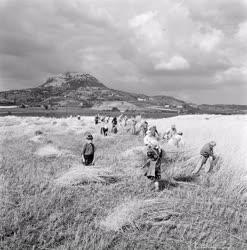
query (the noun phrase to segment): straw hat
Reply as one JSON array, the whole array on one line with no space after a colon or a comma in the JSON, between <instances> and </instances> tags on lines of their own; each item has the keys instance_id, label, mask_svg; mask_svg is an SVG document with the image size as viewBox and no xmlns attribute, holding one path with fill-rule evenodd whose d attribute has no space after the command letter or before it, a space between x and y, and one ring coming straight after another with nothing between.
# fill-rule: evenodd
<instances>
[{"instance_id":1,"label":"straw hat","mask_svg":"<svg viewBox=\"0 0 247 250\"><path fill-rule=\"evenodd\" d=\"M216 142L214 141L212 141L208 144L213 147L216 146Z\"/></svg>"},{"instance_id":2,"label":"straw hat","mask_svg":"<svg viewBox=\"0 0 247 250\"><path fill-rule=\"evenodd\" d=\"M88 134L86 137L87 140L93 140L93 138L92 134Z\"/></svg>"}]
</instances>

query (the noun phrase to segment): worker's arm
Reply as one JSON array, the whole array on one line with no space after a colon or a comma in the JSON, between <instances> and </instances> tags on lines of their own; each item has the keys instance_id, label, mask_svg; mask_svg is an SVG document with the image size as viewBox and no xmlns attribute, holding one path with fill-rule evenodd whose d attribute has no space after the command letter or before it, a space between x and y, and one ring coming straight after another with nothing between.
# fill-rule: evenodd
<instances>
[{"instance_id":1,"label":"worker's arm","mask_svg":"<svg viewBox=\"0 0 247 250\"><path fill-rule=\"evenodd\" d=\"M144 139L144 144L147 145L149 144L149 141L147 136L145 136Z\"/></svg>"},{"instance_id":2,"label":"worker's arm","mask_svg":"<svg viewBox=\"0 0 247 250\"><path fill-rule=\"evenodd\" d=\"M213 151L213 148L211 148L209 152L209 156L211 156L214 161L216 158L216 157Z\"/></svg>"},{"instance_id":3,"label":"worker's arm","mask_svg":"<svg viewBox=\"0 0 247 250\"><path fill-rule=\"evenodd\" d=\"M85 144L82 150L81 156L82 158L82 163L85 163L85 159L84 156L86 149L86 144Z\"/></svg>"}]
</instances>

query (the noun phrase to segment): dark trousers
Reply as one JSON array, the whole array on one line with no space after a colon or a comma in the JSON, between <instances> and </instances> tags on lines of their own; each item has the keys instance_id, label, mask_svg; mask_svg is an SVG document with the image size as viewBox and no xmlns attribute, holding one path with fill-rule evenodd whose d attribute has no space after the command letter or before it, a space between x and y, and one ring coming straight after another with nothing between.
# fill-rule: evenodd
<instances>
[{"instance_id":1,"label":"dark trousers","mask_svg":"<svg viewBox=\"0 0 247 250\"><path fill-rule=\"evenodd\" d=\"M102 127L101 130L101 134L104 134L102 135L107 136L108 130L108 128L106 128Z\"/></svg>"},{"instance_id":2,"label":"dark trousers","mask_svg":"<svg viewBox=\"0 0 247 250\"><path fill-rule=\"evenodd\" d=\"M84 155L85 163L84 162L85 166L91 165L94 159L94 155Z\"/></svg>"},{"instance_id":3,"label":"dark trousers","mask_svg":"<svg viewBox=\"0 0 247 250\"><path fill-rule=\"evenodd\" d=\"M161 178L161 166L163 154L163 153L162 149L161 152L159 154L157 159L156 160L150 159L148 161L146 167L147 165L147 169L144 175L147 176L148 179L155 180L160 180Z\"/></svg>"}]
</instances>

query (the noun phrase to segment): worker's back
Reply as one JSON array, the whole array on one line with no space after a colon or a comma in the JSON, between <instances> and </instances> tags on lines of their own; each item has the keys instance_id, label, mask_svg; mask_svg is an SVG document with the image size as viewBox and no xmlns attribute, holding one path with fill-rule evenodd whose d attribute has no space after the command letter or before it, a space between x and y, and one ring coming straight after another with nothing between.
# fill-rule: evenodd
<instances>
[{"instance_id":1,"label":"worker's back","mask_svg":"<svg viewBox=\"0 0 247 250\"><path fill-rule=\"evenodd\" d=\"M208 143L204 145L201 150L200 153L202 156L207 157L212 156L213 152L213 148L211 147L210 143Z\"/></svg>"}]
</instances>

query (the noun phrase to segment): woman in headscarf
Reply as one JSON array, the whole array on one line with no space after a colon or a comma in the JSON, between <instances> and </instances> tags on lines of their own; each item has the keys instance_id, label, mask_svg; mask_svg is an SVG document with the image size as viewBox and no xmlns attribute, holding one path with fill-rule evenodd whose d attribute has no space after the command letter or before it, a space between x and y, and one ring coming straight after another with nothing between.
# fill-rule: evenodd
<instances>
[{"instance_id":1,"label":"woman in headscarf","mask_svg":"<svg viewBox=\"0 0 247 250\"><path fill-rule=\"evenodd\" d=\"M155 187L157 191L159 188L159 182L158 182L161 178L161 163L163 154L163 150L161 148L159 144L159 139L156 135L155 129L147 130L147 134L144 139L144 143L147 147L147 159L148 157L147 163L143 166L147 169L146 170L144 175L149 179L153 181L154 181Z\"/></svg>"}]
</instances>

